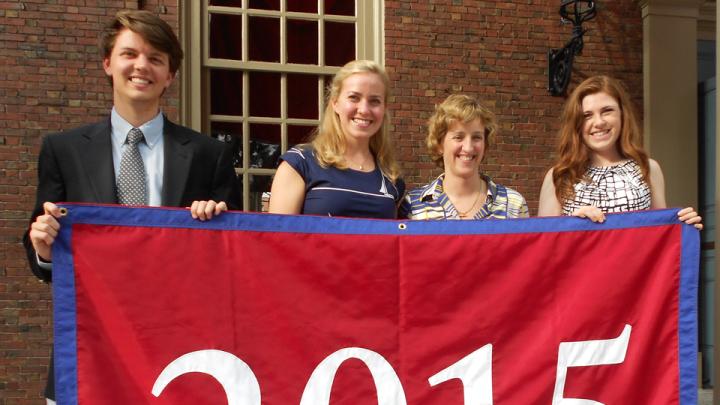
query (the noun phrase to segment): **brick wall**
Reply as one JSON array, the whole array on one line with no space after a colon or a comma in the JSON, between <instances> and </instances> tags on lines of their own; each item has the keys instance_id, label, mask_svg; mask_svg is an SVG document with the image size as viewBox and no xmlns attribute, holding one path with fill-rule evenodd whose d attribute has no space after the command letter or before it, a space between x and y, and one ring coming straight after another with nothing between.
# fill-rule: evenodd
<instances>
[{"instance_id":1,"label":"brick wall","mask_svg":"<svg viewBox=\"0 0 720 405\"><path fill-rule=\"evenodd\" d=\"M98 46L99 30L119 9L138 9L138 1L86 0L0 1L0 404L44 404L42 398L52 338L50 286L37 281L28 270L21 241L35 197L36 163L41 138L44 134L71 128L106 117L112 105L112 92L102 69ZM159 4L166 3L167 13L162 16L176 29L178 20L176 2L145 1L145 9L156 11ZM177 84L165 96L164 111L174 120L177 116Z\"/></svg>"},{"instance_id":2,"label":"brick wall","mask_svg":"<svg viewBox=\"0 0 720 405\"><path fill-rule=\"evenodd\" d=\"M51 307L49 287L36 281L27 268L20 242L34 198L37 155L41 137L46 133L65 129L104 118L111 105L111 92L102 71L97 46L98 29L120 8L137 8L143 2L145 9L157 11L159 3L167 7L166 20L177 28L178 16L177 1L48 0L0 1L0 404L40 404L51 342ZM434 105L454 91L477 94L498 116L502 130L486 159L485 170L500 183L516 188L529 200L532 213L536 212L541 179L551 162L557 118L564 99L547 95L547 49L561 47L570 37L571 27L559 25L558 0L463 1L459 0L385 0L385 45L386 65L393 81L393 121L398 152L409 186L419 185L440 172L427 157L424 145L425 123ZM576 59L573 84L590 75L601 73L613 75L625 81L641 107L642 87L642 26L637 1L602 1L597 18L587 24L584 54ZM177 85L165 97L165 110L173 120L177 117Z\"/></svg>"},{"instance_id":3,"label":"brick wall","mask_svg":"<svg viewBox=\"0 0 720 405\"><path fill-rule=\"evenodd\" d=\"M483 170L500 183L515 188L527 198L533 215L537 212L537 202L543 176L551 165L559 116L564 98L550 96L547 90L547 52L549 48L560 48L569 40L573 25L560 25L559 0L464 1L385 0L385 48L386 66L394 82L392 103L396 141L407 182L411 185L425 183L440 172L427 156L424 144L427 120L432 113L434 104L440 103L449 93L460 92L474 94L496 113L501 126L500 135L487 153ZM602 73L618 77L626 83L642 109L642 30L641 11L636 1L604 1L599 3L597 17L588 23L583 55L576 59L570 88L589 76Z\"/></svg>"}]
</instances>

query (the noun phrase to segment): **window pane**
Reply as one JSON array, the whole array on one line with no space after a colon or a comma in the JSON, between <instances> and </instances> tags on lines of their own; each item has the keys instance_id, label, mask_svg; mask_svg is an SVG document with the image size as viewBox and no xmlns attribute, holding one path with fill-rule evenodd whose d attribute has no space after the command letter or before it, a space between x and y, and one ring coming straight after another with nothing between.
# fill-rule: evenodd
<instances>
[{"instance_id":1,"label":"window pane","mask_svg":"<svg viewBox=\"0 0 720 405\"><path fill-rule=\"evenodd\" d=\"M279 125L269 124L250 124L250 166L254 168L266 168L273 169L277 167L280 150L281 129Z\"/></svg>"},{"instance_id":2,"label":"window pane","mask_svg":"<svg viewBox=\"0 0 720 405\"><path fill-rule=\"evenodd\" d=\"M210 58L217 58L232 59L241 60L241 42L242 20L241 16L217 14L210 14Z\"/></svg>"},{"instance_id":3,"label":"window pane","mask_svg":"<svg viewBox=\"0 0 720 405\"><path fill-rule=\"evenodd\" d=\"M300 144L309 142L312 134L316 127L312 126L288 125L288 146L291 147Z\"/></svg>"},{"instance_id":4,"label":"window pane","mask_svg":"<svg viewBox=\"0 0 720 405\"><path fill-rule=\"evenodd\" d=\"M253 9L276 10L280 10L280 0L249 0L249 8ZM289 0L290 2L295 1L293 0Z\"/></svg>"},{"instance_id":5,"label":"window pane","mask_svg":"<svg viewBox=\"0 0 720 405\"><path fill-rule=\"evenodd\" d=\"M342 66L348 62L355 59L355 27L353 23L343 23L331 22L325 21L325 64L329 66Z\"/></svg>"},{"instance_id":6,"label":"window pane","mask_svg":"<svg viewBox=\"0 0 720 405\"><path fill-rule=\"evenodd\" d=\"M287 86L288 118L318 119L318 102L319 98L318 89L318 77L314 75L287 74Z\"/></svg>"},{"instance_id":7,"label":"window pane","mask_svg":"<svg viewBox=\"0 0 720 405\"><path fill-rule=\"evenodd\" d=\"M272 178L271 176L261 175L250 175L250 205L247 210L254 211L258 211L267 212L267 206L270 194L270 190Z\"/></svg>"},{"instance_id":8,"label":"window pane","mask_svg":"<svg viewBox=\"0 0 720 405\"><path fill-rule=\"evenodd\" d=\"M318 6L318 0L287 0L287 10L290 11L296 12L317 13L318 11L317 4Z\"/></svg>"},{"instance_id":9,"label":"window pane","mask_svg":"<svg viewBox=\"0 0 720 405\"><path fill-rule=\"evenodd\" d=\"M210 0L209 5L214 6L220 6L237 7L241 7L242 0Z\"/></svg>"},{"instance_id":10,"label":"window pane","mask_svg":"<svg viewBox=\"0 0 720 405\"><path fill-rule=\"evenodd\" d=\"M249 99L251 100L250 107L250 115L258 117L280 117L280 74L275 73L257 72L249 72L250 80Z\"/></svg>"},{"instance_id":11,"label":"window pane","mask_svg":"<svg viewBox=\"0 0 720 405\"><path fill-rule=\"evenodd\" d=\"M248 35L249 59L255 61L280 62L280 43L279 39L280 29L280 20L276 18L254 17L249 17L248 26Z\"/></svg>"},{"instance_id":12,"label":"window pane","mask_svg":"<svg viewBox=\"0 0 720 405\"><path fill-rule=\"evenodd\" d=\"M243 116L242 95L242 71L230 70L210 69L210 75L211 91L210 110L212 115L232 115Z\"/></svg>"},{"instance_id":13,"label":"window pane","mask_svg":"<svg viewBox=\"0 0 720 405\"><path fill-rule=\"evenodd\" d=\"M324 0L325 10L325 14L343 15L350 16L355 16L355 2L351 0Z\"/></svg>"},{"instance_id":14,"label":"window pane","mask_svg":"<svg viewBox=\"0 0 720 405\"><path fill-rule=\"evenodd\" d=\"M212 122L210 131L212 137L219 140L230 144L233 152L233 165L236 169L242 167L242 154L241 150L242 140L242 123L234 123Z\"/></svg>"},{"instance_id":15,"label":"window pane","mask_svg":"<svg viewBox=\"0 0 720 405\"><path fill-rule=\"evenodd\" d=\"M289 19L287 22L287 41L288 63L314 64L318 64L318 23L314 21L296 20Z\"/></svg>"},{"instance_id":16,"label":"window pane","mask_svg":"<svg viewBox=\"0 0 720 405\"><path fill-rule=\"evenodd\" d=\"M208 54L212 65L223 63L217 59L233 61L233 66L211 67L202 62L202 74L191 79L202 87L202 105L199 112L203 120L202 128L217 139L230 144L233 150L233 165L244 174L240 178L249 193L244 194L245 210L266 210L272 176L250 173L255 171L270 172L277 168L282 144L288 147L309 142L323 113L326 91L332 80L332 75L322 74L298 73L305 67L339 67L358 57L356 31L365 18L356 18L365 14L366 5L355 0L201 0L200 30L194 30L192 35L208 35L199 52ZM237 16L209 10L208 6L233 8ZM376 1L368 5L369 16L375 17L374 9ZM306 13L307 20L292 13ZM243 121L234 123L218 122L223 120ZM290 14L280 15L281 10Z\"/></svg>"}]
</instances>

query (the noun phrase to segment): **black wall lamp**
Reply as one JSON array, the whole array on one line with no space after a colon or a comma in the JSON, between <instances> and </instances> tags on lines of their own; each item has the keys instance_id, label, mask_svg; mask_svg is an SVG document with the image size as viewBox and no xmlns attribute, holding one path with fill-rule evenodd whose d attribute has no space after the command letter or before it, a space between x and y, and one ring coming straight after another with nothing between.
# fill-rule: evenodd
<instances>
[{"instance_id":1,"label":"black wall lamp","mask_svg":"<svg viewBox=\"0 0 720 405\"><path fill-rule=\"evenodd\" d=\"M581 54L584 45L583 36L587 30L583 30L582 23L593 19L596 15L596 8L595 1L589 0L562 0L559 12L563 22L572 22L573 26L572 37L562 49L552 49L548 51L548 91L554 96L564 95L570 80L574 56Z\"/></svg>"}]
</instances>

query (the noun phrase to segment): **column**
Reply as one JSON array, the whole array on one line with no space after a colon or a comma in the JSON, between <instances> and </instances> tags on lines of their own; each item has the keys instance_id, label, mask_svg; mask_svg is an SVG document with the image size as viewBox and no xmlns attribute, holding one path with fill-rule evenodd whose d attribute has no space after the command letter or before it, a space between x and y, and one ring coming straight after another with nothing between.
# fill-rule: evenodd
<instances>
[{"instance_id":1,"label":"column","mask_svg":"<svg viewBox=\"0 0 720 405\"><path fill-rule=\"evenodd\" d=\"M643 21L644 121L645 144L652 158L660 162L665 178L667 206L698 206L697 131L697 27L701 0L641 0Z\"/></svg>"}]
</instances>

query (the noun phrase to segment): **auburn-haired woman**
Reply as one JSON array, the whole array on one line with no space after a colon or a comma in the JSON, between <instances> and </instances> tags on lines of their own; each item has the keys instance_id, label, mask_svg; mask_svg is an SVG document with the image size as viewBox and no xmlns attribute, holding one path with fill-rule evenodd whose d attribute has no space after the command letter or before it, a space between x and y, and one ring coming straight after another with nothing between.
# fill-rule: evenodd
<instances>
[{"instance_id":1,"label":"auburn-haired woman","mask_svg":"<svg viewBox=\"0 0 720 405\"><path fill-rule=\"evenodd\" d=\"M389 78L383 69L373 61L359 60L345 64L335 76L330 87L324 115L310 143L289 149L284 155L273 180L268 212L286 214L311 214L350 217L395 218L398 204L404 193L404 183L399 177L399 172L390 140L387 101L389 89Z\"/></svg>"},{"instance_id":2,"label":"auburn-haired woman","mask_svg":"<svg viewBox=\"0 0 720 405\"><path fill-rule=\"evenodd\" d=\"M411 219L508 219L528 216L528 208L525 200L521 194L511 188L495 183L487 175L481 174L480 166L497 130L496 117L475 98L467 95L455 94L446 98L435 110L429 121L428 135L426 141L429 154L436 164L444 169L444 173L428 184L409 193L403 206L403 215Z\"/></svg>"},{"instance_id":3,"label":"auburn-haired woman","mask_svg":"<svg viewBox=\"0 0 720 405\"><path fill-rule=\"evenodd\" d=\"M658 163L647 155L642 146L642 136L635 111L628 93L620 82L607 76L594 76L585 80L575 89L567 100L562 114L557 161L545 176L540 195L539 216L570 215L588 218L595 222L604 222L606 213L666 208L663 174ZM679 219L702 230L701 218L691 207L678 211Z\"/></svg>"}]
</instances>

